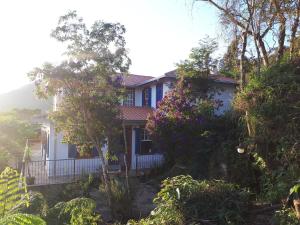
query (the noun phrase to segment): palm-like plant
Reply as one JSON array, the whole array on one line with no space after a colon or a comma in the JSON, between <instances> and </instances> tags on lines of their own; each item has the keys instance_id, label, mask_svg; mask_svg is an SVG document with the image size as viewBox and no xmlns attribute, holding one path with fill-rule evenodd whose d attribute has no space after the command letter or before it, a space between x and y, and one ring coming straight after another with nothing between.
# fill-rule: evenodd
<instances>
[{"instance_id":1,"label":"palm-like plant","mask_svg":"<svg viewBox=\"0 0 300 225\"><path fill-rule=\"evenodd\" d=\"M294 210L295 208L296 214L298 219L300 219L300 183L299 183L295 185L290 189L290 193L288 197L287 204L289 206L293 206Z\"/></svg>"},{"instance_id":2,"label":"palm-like plant","mask_svg":"<svg viewBox=\"0 0 300 225\"><path fill-rule=\"evenodd\" d=\"M46 224L42 219L36 216L18 213L16 215L15 211L18 207L24 204L27 206L29 205L29 196L27 190L26 183L24 177L20 175L17 171L11 168L7 167L0 175L0 224L3 225L42 225Z\"/></svg>"}]
</instances>

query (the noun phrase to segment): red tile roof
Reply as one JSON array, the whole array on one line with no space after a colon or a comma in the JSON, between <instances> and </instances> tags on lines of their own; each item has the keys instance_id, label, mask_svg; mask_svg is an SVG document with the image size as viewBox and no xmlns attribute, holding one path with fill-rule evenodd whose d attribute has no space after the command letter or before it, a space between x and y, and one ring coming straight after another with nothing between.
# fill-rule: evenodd
<instances>
[{"instance_id":1,"label":"red tile roof","mask_svg":"<svg viewBox=\"0 0 300 225\"><path fill-rule=\"evenodd\" d=\"M148 117L148 115L153 113L153 109L149 107L128 106L127 106L121 106L121 112L123 120L132 121L146 121Z\"/></svg>"},{"instance_id":2,"label":"red tile roof","mask_svg":"<svg viewBox=\"0 0 300 225\"><path fill-rule=\"evenodd\" d=\"M128 87L132 86L137 85L153 78L155 77L149 76L139 75L129 74L125 76L123 76L123 85L127 87Z\"/></svg>"},{"instance_id":3,"label":"red tile roof","mask_svg":"<svg viewBox=\"0 0 300 225\"><path fill-rule=\"evenodd\" d=\"M163 78L174 79L176 79L176 70L174 70L166 73L162 76L158 77L147 76L141 75L129 74L127 75L119 74L119 78L123 79L122 80L122 84L126 87L134 87L139 86L156 81ZM215 82L227 84L237 84L239 83L235 80L231 78L225 77L219 74L212 74L208 77L214 80Z\"/></svg>"}]
</instances>

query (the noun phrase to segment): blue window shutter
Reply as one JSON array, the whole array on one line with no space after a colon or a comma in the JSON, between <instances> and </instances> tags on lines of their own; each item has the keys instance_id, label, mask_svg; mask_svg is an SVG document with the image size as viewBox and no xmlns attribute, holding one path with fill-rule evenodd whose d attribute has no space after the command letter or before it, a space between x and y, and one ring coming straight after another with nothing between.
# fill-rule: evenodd
<instances>
[{"instance_id":1,"label":"blue window shutter","mask_svg":"<svg viewBox=\"0 0 300 225\"><path fill-rule=\"evenodd\" d=\"M142 106L143 106L147 105L145 103L145 90L142 90Z\"/></svg>"},{"instance_id":2,"label":"blue window shutter","mask_svg":"<svg viewBox=\"0 0 300 225\"><path fill-rule=\"evenodd\" d=\"M100 155L99 154L95 146L94 148L93 146L92 151L91 153L92 157L96 157Z\"/></svg>"},{"instance_id":3,"label":"blue window shutter","mask_svg":"<svg viewBox=\"0 0 300 225\"><path fill-rule=\"evenodd\" d=\"M70 144L68 144L68 158L77 158L77 152L76 145Z\"/></svg>"},{"instance_id":4,"label":"blue window shutter","mask_svg":"<svg viewBox=\"0 0 300 225\"><path fill-rule=\"evenodd\" d=\"M163 94L163 85L161 84L157 84L156 87L156 104L160 101L162 100Z\"/></svg>"},{"instance_id":5,"label":"blue window shutter","mask_svg":"<svg viewBox=\"0 0 300 225\"><path fill-rule=\"evenodd\" d=\"M136 154L140 153L140 147L141 133L141 129L139 128L135 128L135 152Z\"/></svg>"},{"instance_id":6,"label":"blue window shutter","mask_svg":"<svg viewBox=\"0 0 300 225\"><path fill-rule=\"evenodd\" d=\"M151 107L152 91L152 88L150 88L152 87L148 88L148 106Z\"/></svg>"}]
</instances>

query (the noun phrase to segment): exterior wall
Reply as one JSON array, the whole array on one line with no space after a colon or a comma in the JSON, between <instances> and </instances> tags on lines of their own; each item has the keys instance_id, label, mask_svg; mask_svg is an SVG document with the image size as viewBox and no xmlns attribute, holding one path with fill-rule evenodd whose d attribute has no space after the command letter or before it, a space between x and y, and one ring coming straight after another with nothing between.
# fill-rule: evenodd
<instances>
[{"instance_id":1,"label":"exterior wall","mask_svg":"<svg viewBox=\"0 0 300 225\"><path fill-rule=\"evenodd\" d=\"M136 88L135 91L135 106L142 106L142 88ZM150 86L151 90L151 106L152 108L156 108L156 84L154 84ZM170 82L168 81L163 83L163 98L166 94L170 89Z\"/></svg>"},{"instance_id":2,"label":"exterior wall","mask_svg":"<svg viewBox=\"0 0 300 225\"><path fill-rule=\"evenodd\" d=\"M68 158L68 144L62 143L63 135L61 132L55 135L54 127L51 123L50 126L45 128L49 130L49 156L47 157L47 161L45 166L48 176L64 176L78 174L90 173L94 173L99 171L101 165L99 157L92 158L88 159L76 159ZM102 147L105 155L107 151L107 146Z\"/></svg>"},{"instance_id":3,"label":"exterior wall","mask_svg":"<svg viewBox=\"0 0 300 225\"><path fill-rule=\"evenodd\" d=\"M62 143L63 137L63 133L61 132L57 134L57 140L56 155L56 159L68 159L68 144L64 143Z\"/></svg>"},{"instance_id":4,"label":"exterior wall","mask_svg":"<svg viewBox=\"0 0 300 225\"><path fill-rule=\"evenodd\" d=\"M214 95L213 98L214 100L218 100L222 102L222 104L219 108L214 110L215 115L223 115L225 112L230 110L232 106L232 102L234 97L236 88L232 85L222 84L224 85L219 85L217 86L218 90L217 91Z\"/></svg>"},{"instance_id":5,"label":"exterior wall","mask_svg":"<svg viewBox=\"0 0 300 225\"><path fill-rule=\"evenodd\" d=\"M49 154L47 158L47 160L63 159L67 159L68 157L68 144L62 143L63 135L61 132L57 134L54 129L54 128L53 124L50 124L50 126L46 128L48 133L49 133Z\"/></svg>"}]
</instances>

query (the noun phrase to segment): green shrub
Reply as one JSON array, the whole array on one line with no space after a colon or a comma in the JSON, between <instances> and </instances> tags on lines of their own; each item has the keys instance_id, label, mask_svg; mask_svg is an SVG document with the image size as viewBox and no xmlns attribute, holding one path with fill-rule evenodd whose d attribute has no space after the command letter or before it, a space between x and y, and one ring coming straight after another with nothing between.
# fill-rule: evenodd
<instances>
[{"instance_id":1,"label":"green shrub","mask_svg":"<svg viewBox=\"0 0 300 225\"><path fill-rule=\"evenodd\" d=\"M34 215L17 213L18 214L14 214L8 215L0 219L0 224L3 225L46 225L46 222L42 219L39 217Z\"/></svg>"},{"instance_id":2,"label":"green shrub","mask_svg":"<svg viewBox=\"0 0 300 225\"><path fill-rule=\"evenodd\" d=\"M127 221L131 216L131 207L132 201L131 196L130 196L126 187L125 180L121 178L113 178L111 181L111 191L112 195L113 207L114 218L121 221Z\"/></svg>"},{"instance_id":3,"label":"green shrub","mask_svg":"<svg viewBox=\"0 0 300 225\"><path fill-rule=\"evenodd\" d=\"M89 193L92 187L99 187L99 180L97 180L94 176L90 174L90 175L84 177L78 181L70 184L65 185L62 190L60 194L60 197L61 201L68 201L75 198L84 197L88 198L90 197Z\"/></svg>"},{"instance_id":4,"label":"green shrub","mask_svg":"<svg viewBox=\"0 0 300 225\"><path fill-rule=\"evenodd\" d=\"M100 216L95 213L96 204L94 200L86 198L75 198L68 202L63 202L57 203L54 207L50 209L46 219L49 225L62 225L66 224L77 225L97 225L101 220Z\"/></svg>"},{"instance_id":5,"label":"green shrub","mask_svg":"<svg viewBox=\"0 0 300 225\"><path fill-rule=\"evenodd\" d=\"M234 107L245 114L244 121L247 121L247 127L250 133L247 146L260 157L265 161L265 169L262 171L263 175L260 180L262 195L264 198L273 202L279 202L286 194L291 183L300 176L299 163L299 152L300 119L299 115L300 101L300 57L290 62L281 62L263 70L259 77L255 74L249 76L249 81L246 87L235 96Z\"/></svg>"},{"instance_id":6,"label":"green shrub","mask_svg":"<svg viewBox=\"0 0 300 225\"><path fill-rule=\"evenodd\" d=\"M271 172L270 171L262 170L264 172L262 176L260 178L262 188L262 192L260 196L263 200L268 201L275 203L277 202L281 202L281 200L286 198L287 194L288 193L292 183L299 178L300 170L299 166L294 164L292 164L286 167L281 167Z\"/></svg>"},{"instance_id":7,"label":"green shrub","mask_svg":"<svg viewBox=\"0 0 300 225\"><path fill-rule=\"evenodd\" d=\"M294 211L295 210L289 209L281 209L283 210L276 211L274 218L274 224L277 225L299 225L299 220L298 220Z\"/></svg>"},{"instance_id":8,"label":"green shrub","mask_svg":"<svg viewBox=\"0 0 300 225\"><path fill-rule=\"evenodd\" d=\"M75 183L67 184L62 190L60 194L60 197L61 201L68 201L75 198L82 197L83 197L83 193L82 188L80 184L81 183L76 182Z\"/></svg>"},{"instance_id":9,"label":"green shrub","mask_svg":"<svg viewBox=\"0 0 300 225\"><path fill-rule=\"evenodd\" d=\"M40 216L44 218L47 214L48 208L47 202L43 195L39 192L30 192L29 195L29 204L28 208L25 204L19 205L21 206L17 208L16 211L22 213L32 214Z\"/></svg>"},{"instance_id":10,"label":"green shrub","mask_svg":"<svg viewBox=\"0 0 300 225\"><path fill-rule=\"evenodd\" d=\"M244 217L248 209L249 203L249 192L241 189L236 185L219 181L201 181L193 180L191 176L185 176L181 175L173 178L164 180L162 184L162 189L154 200L154 202L157 206L151 213L149 217L140 221L129 221L127 225L133 225L137 224L141 225L156 224L175 225L192 224L202 219L214 221L220 224L244 224Z\"/></svg>"},{"instance_id":11,"label":"green shrub","mask_svg":"<svg viewBox=\"0 0 300 225\"><path fill-rule=\"evenodd\" d=\"M16 207L21 206L19 205L25 204L27 207L29 203L28 200L29 196L28 195L25 181L24 177L20 177L20 175L17 171L12 169L13 168L6 167L6 168L0 175L0 217L2 217L14 211Z\"/></svg>"},{"instance_id":12,"label":"green shrub","mask_svg":"<svg viewBox=\"0 0 300 225\"><path fill-rule=\"evenodd\" d=\"M52 225L57 225L64 224L68 222L69 222L69 218L65 215L62 213L65 207L66 203L67 202L58 202L54 207L50 208L46 217L47 224Z\"/></svg>"},{"instance_id":13,"label":"green shrub","mask_svg":"<svg viewBox=\"0 0 300 225\"><path fill-rule=\"evenodd\" d=\"M91 174L88 175L90 176L83 178L85 179L80 180L79 183L82 191L82 195L85 197L89 197L89 192L91 188L94 181L94 176Z\"/></svg>"}]
</instances>

